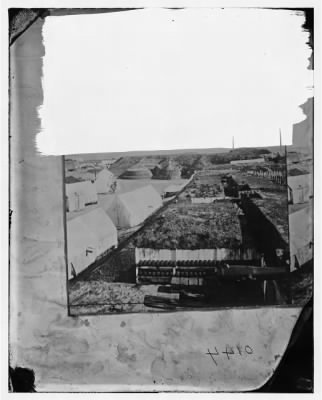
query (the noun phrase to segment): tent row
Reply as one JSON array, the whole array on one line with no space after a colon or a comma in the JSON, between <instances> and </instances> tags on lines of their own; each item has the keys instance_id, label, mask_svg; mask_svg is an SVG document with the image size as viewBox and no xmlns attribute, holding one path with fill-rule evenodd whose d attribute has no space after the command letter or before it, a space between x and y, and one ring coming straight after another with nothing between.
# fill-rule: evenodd
<instances>
[{"instance_id":1,"label":"tent row","mask_svg":"<svg viewBox=\"0 0 322 400\"><path fill-rule=\"evenodd\" d=\"M108 210L98 207L84 214L79 215L67 220L68 267L69 277L75 276L85 269L93 263L110 249L117 246L117 228L127 228L136 226L140 224L153 213L162 206L162 199L158 192L151 186L147 186L133 191L115 196ZM89 196L88 199L93 200Z\"/></svg>"},{"instance_id":2,"label":"tent row","mask_svg":"<svg viewBox=\"0 0 322 400\"><path fill-rule=\"evenodd\" d=\"M105 169L98 173L94 181L89 180L71 183L66 183L66 207L69 212L82 210L88 205L92 204L96 204L98 201L98 194L104 194L109 192L113 184L116 180L113 174Z\"/></svg>"},{"instance_id":3,"label":"tent row","mask_svg":"<svg viewBox=\"0 0 322 400\"><path fill-rule=\"evenodd\" d=\"M122 194L114 195L113 199L106 207L102 206L107 214L118 228L129 228L140 224L147 218L162 206L162 199L159 193L151 186L147 186ZM79 182L66 185L67 211L75 211L82 210L86 205L97 204L98 198L93 186L90 182Z\"/></svg>"}]
</instances>

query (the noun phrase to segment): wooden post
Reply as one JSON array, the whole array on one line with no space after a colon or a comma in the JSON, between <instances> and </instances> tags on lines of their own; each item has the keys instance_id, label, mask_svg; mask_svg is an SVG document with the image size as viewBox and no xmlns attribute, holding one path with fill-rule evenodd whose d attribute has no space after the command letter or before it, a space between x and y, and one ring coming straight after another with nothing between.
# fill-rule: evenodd
<instances>
[{"instance_id":1,"label":"wooden post","mask_svg":"<svg viewBox=\"0 0 322 400\"><path fill-rule=\"evenodd\" d=\"M265 279L263 282L263 290L264 302L266 303L267 286L267 282Z\"/></svg>"}]
</instances>

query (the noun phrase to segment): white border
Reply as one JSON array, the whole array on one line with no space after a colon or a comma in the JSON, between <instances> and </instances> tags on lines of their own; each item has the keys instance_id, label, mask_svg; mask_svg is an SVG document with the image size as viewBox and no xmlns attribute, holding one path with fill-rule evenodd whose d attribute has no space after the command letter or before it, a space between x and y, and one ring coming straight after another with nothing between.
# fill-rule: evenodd
<instances>
[{"instance_id":1,"label":"white border","mask_svg":"<svg viewBox=\"0 0 322 400\"><path fill-rule=\"evenodd\" d=\"M315 7L314 55L315 59L315 119L314 123L315 133L314 151L315 159L315 224L314 228L315 240L315 282L314 303L315 307L314 318L315 359L314 366L314 394L267 394L249 393L233 394L233 398L240 397L259 396L263 399L281 397L321 398L321 357L322 351L320 335L321 335L322 312L321 295L321 226L320 222L322 201L321 194L322 179L320 174L322 149L321 130L321 8L319 0L254 0L250 1L238 0L138 0L6 0L1 2L1 54L2 58L1 67L1 146L1 184L2 189L1 198L1 268L1 305L1 397L13 399L19 396L19 399L29 398L30 394L7 394L8 370L8 242L8 104L8 27L7 13L9 7L28 8L100 8L171 7L236 7L240 8L257 7L284 8L292 8ZM73 397L78 399L97 398L119 398L126 399L130 396L139 399L154 396L164 399L174 396L181 399L198 398L213 399L214 394L171 393L147 394L142 393L130 394L97 394L77 393L73 394L61 393L55 393L43 394L34 394L40 398L57 399ZM216 398L230 398L232 394L215 394Z\"/></svg>"}]
</instances>

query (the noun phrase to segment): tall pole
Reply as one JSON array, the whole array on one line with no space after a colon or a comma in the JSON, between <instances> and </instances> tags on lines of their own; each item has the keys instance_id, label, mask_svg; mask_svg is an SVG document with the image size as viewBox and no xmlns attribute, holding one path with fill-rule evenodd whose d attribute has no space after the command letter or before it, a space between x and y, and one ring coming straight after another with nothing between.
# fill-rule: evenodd
<instances>
[{"instance_id":1,"label":"tall pole","mask_svg":"<svg viewBox=\"0 0 322 400\"><path fill-rule=\"evenodd\" d=\"M234 151L234 135L232 138L232 148Z\"/></svg>"},{"instance_id":2,"label":"tall pole","mask_svg":"<svg viewBox=\"0 0 322 400\"><path fill-rule=\"evenodd\" d=\"M282 136L281 129L279 129L280 141L280 149L282 155Z\"/></svg>"},{"instance_id":3,"label":"tall pole","mask_svg":"<svg viewBox=\"0 0 322 400\"><path fill-rule=\"evenodd\" d=\"M69 291L69 282L68 261L68 243L67 230L66 201L66 190L65 181L66 177L65 166L65 156L61 156L62 179L62 193L63 203L62 208L63 220L64 242L64 259L66 271L66 279L67 311L67 315L70 316L70 312Z\"/></svg>"}]
</instances>

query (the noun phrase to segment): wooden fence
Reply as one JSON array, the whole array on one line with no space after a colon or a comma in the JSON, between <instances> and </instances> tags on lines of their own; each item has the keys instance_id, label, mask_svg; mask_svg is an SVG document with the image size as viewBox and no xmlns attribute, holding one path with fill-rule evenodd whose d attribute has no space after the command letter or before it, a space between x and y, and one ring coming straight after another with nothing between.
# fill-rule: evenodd
<instances>
[{"instance_id":1,"label":"wooden fence","mask_svg":"<svg viewBox=\"0 0 322 400\"><path fill-rule=\"evenodd\" d=\"M254 248L234 249L223 248L219 249L208 249L186 250L178 249L174 250L164 249L135 248L135 260L136 264L142 261L150 260L169 261L199 260L203 261L212 260L253 260L260 259L260 255Z\"/></svg>"}]
</instances>

